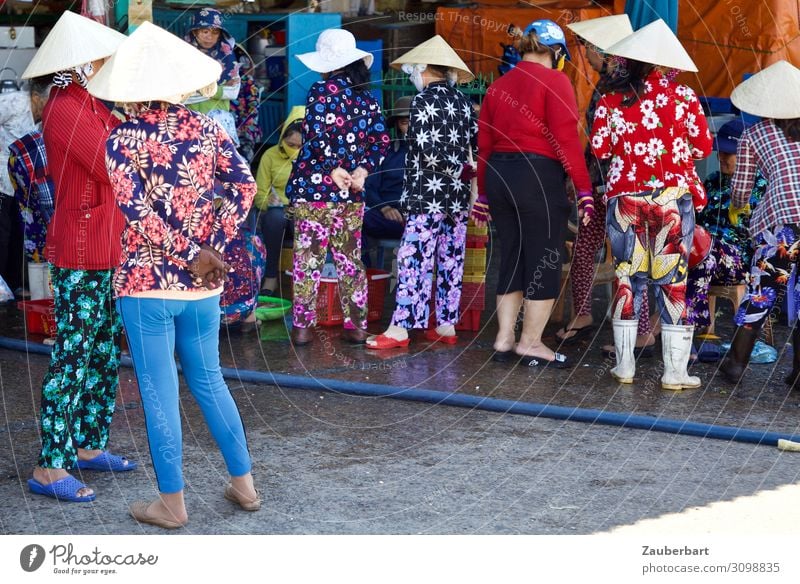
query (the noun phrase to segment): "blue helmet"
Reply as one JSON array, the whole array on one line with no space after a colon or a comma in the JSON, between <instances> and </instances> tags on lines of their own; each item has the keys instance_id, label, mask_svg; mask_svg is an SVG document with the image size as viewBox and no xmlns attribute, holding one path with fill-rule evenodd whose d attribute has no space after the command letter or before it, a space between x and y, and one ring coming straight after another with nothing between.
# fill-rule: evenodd
<instances>
[{"instance_id":1,"label":"blue helmet","mask_svg":"<svg viewBox=\"0 0 800 584\"><path fill-rule=\"evenodd\" d=\"M535 32L540 42L545 45L550 46L558 45L562 47L564 52L565 59L572 60L567 48L565 35L560 26L553 21L548 19L541 19L532 22L525 28L524 35L528 35L532 32Z\"/></svg>"}]
</instances>

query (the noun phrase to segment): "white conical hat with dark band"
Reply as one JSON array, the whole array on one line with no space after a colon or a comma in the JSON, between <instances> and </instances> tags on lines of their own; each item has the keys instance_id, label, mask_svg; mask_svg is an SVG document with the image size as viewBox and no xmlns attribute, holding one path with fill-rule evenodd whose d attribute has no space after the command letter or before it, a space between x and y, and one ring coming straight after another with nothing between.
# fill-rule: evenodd
<instances>
[{"instance_id":1,"label":"white conical hat with dark band","mask_svg":"<svg viewBox=\"0 0 800 584\"><path fill-rule=\"evenodd\" d=\"M393 61L390 66L399 70L406 64L420 64L441 66L455 70L458 74L458 83L465 83L473 80L474 76L465 63L445 40L439 34L429 39Z\"/></svg>"},{"instance_id":2,"label":"white conical hat with dark band","mask_svg":"<svg viewBox=\"0 0 800 584\"><path fill-rule=\"evenodd\" d=\"M121 33L97 22L70 11L65 11L48 34L26 69L22 75L23 80L63 71L97 60L109 57L127 37Z\"/></svg>"}]
</instances>

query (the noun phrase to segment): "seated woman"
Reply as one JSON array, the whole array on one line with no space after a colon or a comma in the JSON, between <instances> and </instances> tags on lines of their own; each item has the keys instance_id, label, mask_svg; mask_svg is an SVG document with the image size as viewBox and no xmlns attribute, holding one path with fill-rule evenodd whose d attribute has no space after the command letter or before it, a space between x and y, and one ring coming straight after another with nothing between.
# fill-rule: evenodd
<instances>
[{"instance_id":1,"label":"seated woman","mask_svg":"<svg viewBox=\"0 0 800 584\"><path fill-rule=\"evenodd\" d=\"M291 229L291 221L285 210L289 202L285 191L292 169L292 165L298 154L302 143L302 123L305 113L304 106L294 106L283 125L281 135L278 143L265 151L260 160L256 176L258 190L255 198L253 211L258 213L258 231L266 249L266 261L260 295L273 297L277 286L280 255L286 231Z\"/></svg>"},{"instance_id":2,"label":"seated woman","mask_svg":"<svg viewBox=\"0 0 800 584\"><path fill-rule=\"evenodd\" d=\"M408 148L406 137L409 126L409 112L412 100L411 96L404 96L397 99L387 124L390 128L394 128L395 133L390 150L385 157L378 171L370 175L365 182L365 196L368 209L365 213L363 229L364 235L375 239L399 239L403 234L405 219L400 210L400 200L403 189L403 178Z\"/></svg>"},{"instance_id":3,"label":"seated woman","mask_svg":"<svg viewBox=\"0 0 800 584\"><path fill-rule=\"evenodd\" d=\"M727 215L731 198L731 183L736 165L736 151L739 140L744 130L744 125L739 118L723 125L715 141L715 148L719 155L720 170L709 176L704 184L708 199L707 207L696 214L696 223L706 229L712 237L711 249L706 259L689 271L686 296L687 310L686 323L698 328L710 326L708 291L710 286L732 286L744 283L752 256L752 244L748 232L749 218L745 216L734 226ZM754 208L764 195L768 183L759 173L755 179L749 203Z\"/></svg>"}]
</instances>

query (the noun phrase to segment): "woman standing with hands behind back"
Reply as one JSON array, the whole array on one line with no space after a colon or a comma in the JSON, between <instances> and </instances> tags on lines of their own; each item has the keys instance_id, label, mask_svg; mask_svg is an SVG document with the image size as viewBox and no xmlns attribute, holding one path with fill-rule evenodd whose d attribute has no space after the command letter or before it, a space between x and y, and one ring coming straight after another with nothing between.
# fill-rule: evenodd
<instances>
[{"instance_id":1,"label":"woman standing with hands behind back","mask_svg":"<svg viewBox=\"0 0 800 584\"><path fill-rule=\"evenodd\" d=\"M361 233L364 211L364 182L369 173L378 168L391 143L379 105L368 91L369 69L373 59L371 54L357 49L352 33L337 28L322 31L317 41L316 51L297 56L310 70L322 73L323 80L313 84L308 93L301 151L294 163L286 194L295 210L294 261L294 296L292 341L296 347L312 341L311 328L316 322L316 299L322 269L330 246L337 271L345 330L342 337L352 343L366 343L367 289L366 273L361 258Z\"/></svg>"}]
</instances>

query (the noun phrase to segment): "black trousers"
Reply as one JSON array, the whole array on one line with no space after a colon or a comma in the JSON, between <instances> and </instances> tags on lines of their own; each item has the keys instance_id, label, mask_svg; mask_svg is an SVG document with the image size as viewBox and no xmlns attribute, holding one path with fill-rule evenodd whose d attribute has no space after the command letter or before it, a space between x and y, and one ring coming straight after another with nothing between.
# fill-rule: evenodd
<instances>
[{"instance_id":1,"label":"black trousers","mask_svg":"<svg viewBox=\"0 0 800 584\"><path fill-rule=\"evenodd\" d=\"M14 197L0 194L0 274L13 292L23 284L23 233L19 205Z\"/></svg>"},{"instance_id":2,"label":"black trousers","mask_svg":"<svg viewBox=\"0 0 800 584\"><path fill-rule=\"evenodd\" d=\"M491 213L500 241L501 259L497 295L522 291L526 300L545 300L557 298L560 287L561 270L564 259L564 245L570 208L565 186L566 175L560 162L547 157L524 153L495 153L490 156L485 178L485 187Z\"/></svg>"}]
</instances>

